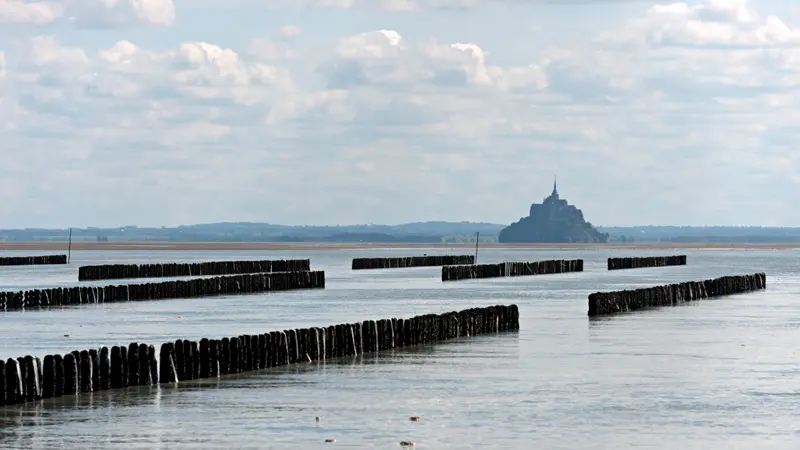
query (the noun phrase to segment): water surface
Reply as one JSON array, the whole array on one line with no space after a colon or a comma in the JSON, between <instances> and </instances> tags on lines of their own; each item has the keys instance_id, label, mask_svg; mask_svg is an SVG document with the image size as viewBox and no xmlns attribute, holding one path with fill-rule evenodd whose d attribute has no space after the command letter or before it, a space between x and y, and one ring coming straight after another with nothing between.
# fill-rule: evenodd
<instances>
[{"instance_id":1,"label":"water surface","mask_svg":"<svg viewBox=\"0 0 800 450\"><path fill-rule=\"evenodd\" d=\"M800 335L800 264L795 250L688 250L689 266L607 272L605 257L672 254L674 250L614 250L480 249L479 262L585 258L584 273L442 283L440 267L351 272L352 257L446 253L442 250L361 250L197 252L73 252L70 266L0 267L0 290L76 284L79 264L237 259L311 258L312 268L326 270L327 289L249 295L68 307L48 310L0 313L0 358L141 342L157 344L179 338L209 338L388 317L402 317L495 304L519 304L520 332L477 337L413 349L278 369L233 378L99 393L0 408L0 446L7 448L399 448L400 440L415 440L417 449L461 448L564 449L658 448L705 449L800 448L800 360L796 350ZM587 295L594 292L756 272L768 272L766 291L590 320L587 316ZM420 422L409 422L411 414L423 417Z\"/></svg>"}]
</instances>

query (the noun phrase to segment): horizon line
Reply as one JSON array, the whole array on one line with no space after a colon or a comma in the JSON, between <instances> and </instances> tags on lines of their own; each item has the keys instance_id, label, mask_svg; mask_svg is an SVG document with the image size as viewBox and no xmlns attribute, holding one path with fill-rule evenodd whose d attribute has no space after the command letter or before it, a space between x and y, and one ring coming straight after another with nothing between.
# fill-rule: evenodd
<instances>
[{"instance_id":1,"label":"horizon line","mask_svg":"<svg viewBox=\"0 0 800 450\"><path fill-rule=\"evenodd\" d=\"M202 222L190 224L168 225L139 225L131 224L119 226L98 226L88 225L81 227L77 226L53 227L30 226L22 228L0 228L0 231L35 230L45 230L50 231L61 230L66 231L70 229L77 230L100 229L117 229L122 230L126 228L149 229L169 229L213 225L233 225L238 224L261 225L289 228L332 228L355 227L397 227L411 225L436 223L458 225L486 225L502 227L508 226L508 224L484 221L466 221L428 220L426 221L415 221L396 223L360 223L338 224L287 224L264 222L240 221ZM709 225L662 225L658 224L638 225L603 225L591 224L596 228L653 228L657 227L666 228L774 228L778 229L795 228L800 228L800 225L793 226L789 225L739 225L729 224L721 225L717 224Z\"/></svg>"}]
</instances>

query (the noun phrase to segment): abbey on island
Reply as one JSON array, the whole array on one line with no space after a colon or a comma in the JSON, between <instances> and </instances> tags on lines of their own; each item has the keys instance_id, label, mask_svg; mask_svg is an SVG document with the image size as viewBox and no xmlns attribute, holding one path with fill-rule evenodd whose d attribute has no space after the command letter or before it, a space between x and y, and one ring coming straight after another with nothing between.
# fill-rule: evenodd
<instances>
[{"instance_id":1,"label":"abbey on island","mask_svg":"<svg viewBox=\"0 0 800 450\"><path fill-rule=\"evenodd\" d=\"M556 180L554 180L552 193L543 200L541 204L534 203L530 206L529 215L509 225L500 232L498 239L500 243L604 243L608 241L609 235L605 233L601 233L585 220L582 211L559 197Z\"/></svg>"}]
</instances>

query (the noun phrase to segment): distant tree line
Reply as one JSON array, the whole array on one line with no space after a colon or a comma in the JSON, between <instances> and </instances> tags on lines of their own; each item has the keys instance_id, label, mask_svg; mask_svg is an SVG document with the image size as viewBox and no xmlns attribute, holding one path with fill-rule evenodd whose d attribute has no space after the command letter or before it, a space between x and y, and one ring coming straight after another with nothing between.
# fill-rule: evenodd
<instances>
[{"instance_id":1,"label":"distant tree line","mask_svg":"<svg viewBox=\"0 0 800 450\"><path fill-rule=\"evenodd\" d=\"M73 228L73 241L120 242L132 241L173 242L373 242L400 243L404 242L431 243L460 243L473 242L478 231L482 242L495 242L504 225L487 223L455 222L422 222L397 225L308 226L289 226L253 223L222 223L172 227L142 228L131 226L112 228ZM597 231L609 234L609 242L628 243L653 243L657 242L678 243L800 243L800 228L756 227L690 227L644 226L640 227L597 227ZM67 242L69 234L69 229L11 229L0 231L0 242Z\"/></svg>"}]
</instances>

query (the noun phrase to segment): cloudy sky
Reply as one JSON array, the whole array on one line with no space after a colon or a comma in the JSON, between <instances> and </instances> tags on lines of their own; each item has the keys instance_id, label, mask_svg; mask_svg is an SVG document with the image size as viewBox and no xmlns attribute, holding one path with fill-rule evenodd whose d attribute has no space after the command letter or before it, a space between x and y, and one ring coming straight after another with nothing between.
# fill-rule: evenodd
<instances>
[{"instance_id":1,"label":"cloudy sky","mask_svg":"<svg viewBox=\"0 0 800 450\"><path fill-rule=\"evenodd\" d=\"M0 227L171 225L223 221L258 221L287 224L397 223L424 220L466 220L508 223L527 213L529 204L549 194L556 173L562 197L582 208L588 220L601 225L684 224L800 226L800 63L800 2L780 0L688 0L684 3L614 0L36 0L0 0Z\"/></svg>"}]
</instances>

